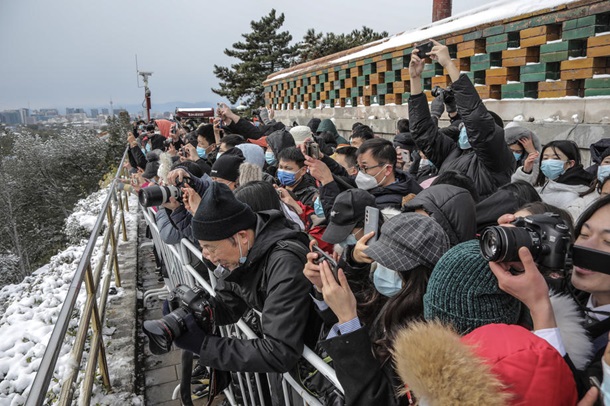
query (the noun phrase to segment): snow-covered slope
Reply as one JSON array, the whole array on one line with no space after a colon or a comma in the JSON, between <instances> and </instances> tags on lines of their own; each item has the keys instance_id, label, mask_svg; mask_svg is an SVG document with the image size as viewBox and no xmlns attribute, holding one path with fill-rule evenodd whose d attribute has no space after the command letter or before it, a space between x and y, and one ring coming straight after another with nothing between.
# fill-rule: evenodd
<instances>
[{"instance_id":1,"label":"snow-covered slope","mask_svg":"<svg viewBox=\"0 0 610 406\"><path fill-rule=\"evenodd\" d=\"M53 257L48 264L39 269L19 284L5 286L0 292L0 405L20 405L24 404L45 350L73 276L86 245L86 239L91 231L109 189L104 189L80 201L71 217L67 221L66 230L74 244ZM48 399L52 399L61 389L59 382L73 361L69 355L78 325L78 317L86 299L84 283L70 325L67 339L62 346L48 395ZM142 400L130 393L114 393L108 396L101 391L99 383L94 386L94 398L91 403L120 405L131 404L142 405ZM108 361L111 372L113 364L121 364L130 354L108 354ZM135 212L132 208L134 214L126 213L127 230L134 230L137 223ZM99 251L103 239L99 237L92 259L96 262L100 255ZM116 300L122 296L122 288L117 288L117 294L109 297L109 301ZM136 200L130 203L130 207L136 207ZM79 241L78 236L87 236ZM78 392L74 398L78 400Z\"/></svg>"}]
</instances>

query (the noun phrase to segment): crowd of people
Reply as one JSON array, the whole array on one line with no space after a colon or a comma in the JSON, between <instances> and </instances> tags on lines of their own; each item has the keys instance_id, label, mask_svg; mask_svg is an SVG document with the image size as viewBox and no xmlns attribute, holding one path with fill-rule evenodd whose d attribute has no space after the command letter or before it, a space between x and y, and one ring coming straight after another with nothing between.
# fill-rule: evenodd
<instances>
[{"instance_id":1,"label":"crowd of people","mask_svg":"<svg viewBox=\"0 0 610 406\"><path fill-rule=\"evenodd\" d=\"M331 119L312 119L305 125L288 126L274 119L273 110L262 108L256 125L221 103L213 122L190 129L178 121L161 131L156 123L136 123L127 138L135 192L162 185L180 188L179 196L171 196L154 208L161 238L169 245L187 239L201 248L203 259L192 264L204 276L209 269L217 276L216 296L209 298L216 326L233 324L253 310L262 314L257 322L250 321L260 338L248 340L214 335L187 319L188 330L173 342L179 347L197 355L199 366L224 371L268 373L271 404L287 404L279 382L279 373L297 373L305 344L331 363L345 392L341 395L322 384L310 385L326 404L367 405L488 405L594 405L598 398L608 396L610 352L606 351L610 326L610 267L606 273L571 253L572 247L610 256L610 139L603 139L590 146L593 165L585 168L578 146L571 140L555 140L543 146L534 132L514 122L507 125L484 105L470 80L454 66L446 47L437 42L427 56L447 70L453 84L429 104L420 81L425 59L414 49L410 61L411 95L408 102L409 118L399 120L393 141L377 135L368 125L354 124L350 137L342 137ZM487 239L492 254L482 252L482 237L490 230L505 238ZM451 124L440 129L439 117L447 110ZM515 253L491 260L487 256L512 249ZM514 227L528 230L512 241ZM564 233L557 240L549 229Z\"/></svg>"}]
</instances>

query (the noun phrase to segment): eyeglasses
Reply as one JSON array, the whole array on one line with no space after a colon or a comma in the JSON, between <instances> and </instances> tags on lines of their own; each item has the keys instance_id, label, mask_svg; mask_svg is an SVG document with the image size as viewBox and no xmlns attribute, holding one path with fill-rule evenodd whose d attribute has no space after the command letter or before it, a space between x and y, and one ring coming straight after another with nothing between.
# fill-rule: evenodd
<instances>
[{"instance_id":1,"label":"eyeglasses","mask_svg":"<svg viewBox=\"0 0 610 406\"><path fill-rule=\"evenodd\" d=\"M382 163L377 165L365 167L365 166L356 165L356 168L366 174L368 174L368 170L380 167L387 165L388 164Z\"/></svg>"}]
</instances>

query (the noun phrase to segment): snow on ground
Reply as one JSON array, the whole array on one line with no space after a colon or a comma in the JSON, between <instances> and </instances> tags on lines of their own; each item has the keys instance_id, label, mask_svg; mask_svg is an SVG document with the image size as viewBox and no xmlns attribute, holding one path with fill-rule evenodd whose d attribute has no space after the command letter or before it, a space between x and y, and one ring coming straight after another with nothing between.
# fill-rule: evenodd
<instances>
[{"instance_id":1,"label":"snow on ground","mask_svg":"<svg viewBox=\"0 0 610 406\"><path fill-rule=\"evenodd\" d=\"M66 231L71 239L86 236L51 258L50 262L36 271L19 284L7 285L0 291L0 404L15 406L24 404L40 364L65 297L78 264L84 251L87 240L109 189L104 189L80 201L74 212L66 222ZM83 283L68 331L67 338L60 351L54 376L49 387L48 399L62 390L59 381L69 370L74 361L70 358L70 352L78 326L77 316L81 313L86 297ZM131 393L115 393L107 396L97 384L95 388L93 403L111 405L142 404L142 400ZM94 264L99 259L102 237L99 237L92 258ZM126 213L127 228L136 226L135 214ZM121 359L114 359L109 354L108 365L125 362ZM110 297L112 301L121 296L120 288L118 294ZM121 358L128 354L119 354Z\"/></svg>"}]
</instances>

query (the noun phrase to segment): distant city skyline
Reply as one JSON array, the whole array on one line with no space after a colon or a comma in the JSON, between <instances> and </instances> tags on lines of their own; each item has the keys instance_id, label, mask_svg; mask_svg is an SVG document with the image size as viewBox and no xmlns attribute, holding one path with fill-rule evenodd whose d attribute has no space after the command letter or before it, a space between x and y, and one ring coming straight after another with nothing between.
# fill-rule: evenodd
<instances>
[{"instance_id":1,"label":"distant city skyline","mask_svg":"<svg viewBox=\"0 0 610 406\"><path fill-rule=\"evenodd\" d=\"M273 8L287 17L283 28L292 34L294 43L301 40L307 29L313 28L318 32L345 33L365 25L377 31L387 31L394 34L429 23L432 15L432 0L411 2L351 0L348 5L343 2L284 2L276 0L260 0L255 4L241 0L235 0L229 10L212 11L208 3L186 0L171 3L160 0L149 0L145 3L111 0L102 3L67 0L52 2L42 0L0 1L0 54L4 55L0 69L0 110L79 107L84 108L110 108L110 99L116 107L140 104L143 100L143 89L137 87L135 61L137 53L140 69L153 72L150 82L153 106L174 101L214 103L223 100L210 91L219 84L213 73L213 64L227 66L237 61L224 55L223 50L242 39L241 34L250 31L250 20L258 20ZM486 4L484 0L453 0L453 10L455 14Z\"/></svg>"}]
</instances>

